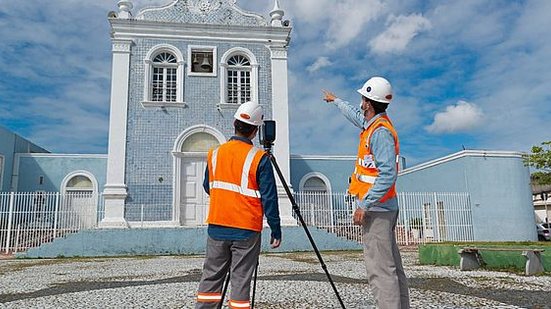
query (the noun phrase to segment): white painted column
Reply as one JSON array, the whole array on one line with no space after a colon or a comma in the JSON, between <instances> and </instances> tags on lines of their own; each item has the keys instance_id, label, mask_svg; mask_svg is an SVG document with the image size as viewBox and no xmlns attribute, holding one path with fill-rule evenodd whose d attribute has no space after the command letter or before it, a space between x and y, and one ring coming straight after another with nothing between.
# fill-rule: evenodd
<instances>
[{"instance_id":1,"label":"white painted column","mask_svg":"<svg viewBox=\"0 0 551 309\"><path fill-rule=\"evenodd\" d=\"M129 82L130 60L131 47L133 43L132 40L128 40L112 39L113 53L111 95L110 114L109 139L108 152L107 176L106 183L103 193L105 206L105 216L98 226L102 228L127 228L128 225L124 217L124 208L127 195L127 187L125 183L126 128L127 126L127 112L129 96Z\"/></svg>"},{"instance_id":2,"label":"white painted column","mask_svg":"<svg viewBox=\"0 0 551 309\"><path fill-rule=\"evenodd\" d=\"M276 123L276 140L273 149L273 153L288 185L292 190L290 182L290 153L289 130L288 93L287 51L287 47L281 46L269 46L271 52L272 82L272 116ZM282 184L276 174L280 209L281 225L297 225L296 221L292 216L292 206Z\"/></svg>"}]
</instances>

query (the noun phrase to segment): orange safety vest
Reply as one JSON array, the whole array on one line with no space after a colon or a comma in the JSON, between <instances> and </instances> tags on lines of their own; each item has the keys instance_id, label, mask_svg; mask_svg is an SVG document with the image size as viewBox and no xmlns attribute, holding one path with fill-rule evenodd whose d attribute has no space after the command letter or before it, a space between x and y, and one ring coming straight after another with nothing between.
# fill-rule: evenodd
<instances>
[{"instance_id":1,"label":"orange safety vest","mask_svg":"<svg viewBox=\"0 0 551 309\"><path fill-rule=\"evenodd\" d=\"M360 141L358 149L358 155L355 166L355 169L351 177L348 192L357 198L364 199L366 198L369 191L373 186L379 174L379 172L375 164L375 159L370 147L369 143L373 133L377 128L384 127L388 129L394 137L397 169L398 169L399 147L399 142L396 130L394 128L388 116L384 115L379 117L366 129L360 133ZM389 190L380 200L380 202L384 202L396 196L395 182Z\"/></svg>"},{"instance_id":2,"label":"orange safety vest","mask_svg":"<svg viewBox=\"0 0 551 309\"><path fill-rule=\"evenodd\" d=\"M208 156L208 165L210 188L210 205L207 223L212 224L261 232L263 225L263 209L256 174L261 159L265 152L247 143L237 140L231 140L217 148L209 151Z\"/></svg>"}]
</instances>

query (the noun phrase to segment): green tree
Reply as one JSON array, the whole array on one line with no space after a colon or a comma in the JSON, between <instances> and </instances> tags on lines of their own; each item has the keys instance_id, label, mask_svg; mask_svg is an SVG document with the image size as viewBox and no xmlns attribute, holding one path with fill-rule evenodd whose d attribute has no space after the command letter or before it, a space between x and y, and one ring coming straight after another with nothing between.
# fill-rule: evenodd
<instances>
[{"instance_id":1,"label":"green tree","mask_svg":"<svg viewBox=\"0 0 551 309\"><path fill-rule=\"evenodd\" d=\"M538 169L539 171L533 173L531 176L532 181L536 184L543 185L551 184L551 141L541 142L541 146L533 146L530 154L525 155L524 160L525 164L531 167Z\"/></svg>"}]
</instances>

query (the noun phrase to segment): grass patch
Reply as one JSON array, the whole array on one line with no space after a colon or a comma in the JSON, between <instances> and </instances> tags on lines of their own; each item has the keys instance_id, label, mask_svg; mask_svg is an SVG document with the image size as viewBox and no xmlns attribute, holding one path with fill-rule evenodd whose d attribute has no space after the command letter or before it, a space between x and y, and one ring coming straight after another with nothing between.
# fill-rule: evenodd
<instances>
[{"instance_id":1,"label":"grass patch","mask_svg":"<svg viewBox=\"0 0 551 309\"><path fill-rule=\"evenodd\" d=\"M482 248L479 252L483 262L482 269L510 272L520 274L524 273L524 269L526 264L526 260L521 251L507 251L507 249L541 249L546 250L541 253L541 257L545 273L551 272L551 243L537 242L448 242L444 243L435 243L419 245L419 262L423 265L434 265L459 266L460 262L460 256L457 251L466 247L471 247ZM495 251L483 250L483 248L496 248L505 249L502 251Z\"/></svg>"}]
</instances>

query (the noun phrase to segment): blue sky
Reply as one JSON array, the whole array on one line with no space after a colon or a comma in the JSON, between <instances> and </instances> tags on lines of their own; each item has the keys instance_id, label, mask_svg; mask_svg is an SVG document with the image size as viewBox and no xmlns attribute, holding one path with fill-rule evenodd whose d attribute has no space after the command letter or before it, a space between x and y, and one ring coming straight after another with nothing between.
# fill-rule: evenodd
<instances>
[{"instance_id":1,"label":"blue sky","mask_svg":"<svg viewBox=\"0 0 551 309\"><path fill-rule=\"evenodd\" d=\"M339 114L336 108L321 101L321 89L328 89L357 105L360 97L355 91L371 75L387 76L395 88L395 98L388 111L401 137L402 153L410 165L449 154L465 148L470 149L529 151L531 146L551 138L551 38L549 34L551 27L551 1L480 0L476 1L376 0L279 0L293 28L289 59L291 153L354 155L357 145L358 131ZM78 1L74 0L41 1L37 0L12 1L0 0L0 124L53 152L72 153L107 153L107 141L111 63L108 12L117 9L115 0ZM239 7L267 16L273 5L273 0L237 0ZM133 14L146 6L166 4L172 0L135 0Z\"/></svg>"}]
</instances>

